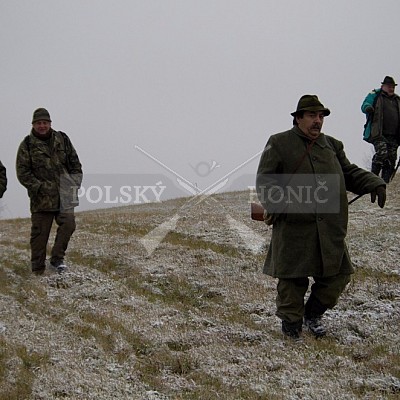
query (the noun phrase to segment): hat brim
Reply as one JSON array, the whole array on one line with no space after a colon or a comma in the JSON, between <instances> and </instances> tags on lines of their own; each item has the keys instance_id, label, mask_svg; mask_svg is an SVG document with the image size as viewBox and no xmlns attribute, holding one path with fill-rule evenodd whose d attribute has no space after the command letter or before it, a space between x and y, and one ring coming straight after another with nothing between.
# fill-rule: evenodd
<instances>
[{"instance_id":1,"label":"hat brim","mask_svg":"<svg viewBox=\"0 0 400 400\"><path fill-rule=\"evenodd\" d=\"M305 108L297 110L291 113L291 114L294 118L298 113L306 111L315 112L323 111L325 117L330 115L330 110L326 108L314 107L305 107Z\"/></svg>"},{"instance_id":2,"label":"hat brim","mask_svg":"<svg viewBox=\"0 0 400 400\"><path fill-rule=\"evenodd\" d=\"M52 122L51 119L44 117L39 117L41 118L37 118L32 120L32 124L35 123L39 121L43 121Z\"/></svg>"}]
</instances>

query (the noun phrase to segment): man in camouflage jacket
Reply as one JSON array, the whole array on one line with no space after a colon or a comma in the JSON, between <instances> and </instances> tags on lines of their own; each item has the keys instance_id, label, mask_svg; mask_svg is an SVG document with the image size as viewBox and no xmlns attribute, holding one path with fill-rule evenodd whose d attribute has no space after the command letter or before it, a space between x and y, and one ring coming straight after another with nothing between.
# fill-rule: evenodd
<instances>
[{"instance_id":1,"label":"man in camouflage jacket","mask_svg":"<svg viewBox=\"0 0 400 400\"><path fill-rule=\"evenodd\" d=\"M3 197L5 190L6 192L7 184L6 169L0 160L0 198Z\"/></svg>"},{"instance_id":2,"label":"man in camouflage jacket","mask_svg":"<svg viewBox=\"0 0 400 400\"><path fill-rule=\"evenodd\" d=\"M58 272L62 272L66 267L64 263L64 257L71 237L76 227L74 209L78 204L77 192L81 184L82 178L82 168L77 154L69 138L65 133L52 130L50 116L47 110L39 107L33 114L31 133L22 140L17 153L16 166L18 180L27 190L30 201L31 219L32 223L30 243L31 247L31 263L32 271L39 274L45 271L46 250L52 225L54 220L58 226L55 241L51 251L50 263Z\"/></svg>"},{"instance_id":3,"label":"man in camouflage jacket","mask_svg":"<svg viewBox=\"0 0 400 400\"><path fill-rule=\"evenodd\" d=\"M377 196L379 206L383 207L386 199L385 182L377 176L351 163L346 157L342 142L321 132L324 118L330 114L330 110L323 106L315 95L303 95L298 103L297 110L291 114L294 118L292 129L271 136L261 157L257 173L256 187L258 196L265 210L266 223L273 226L271 241L264 267L265 274L278 278L276 303L277 307L276 315L282 320L282 330L285 335L299 339L303 323L316 336L323 336L326 332L320 319L326 310L334 307L350 279L353 269L345 242L348 220L347 190L357 194L371 193L371 201L375 203ZM309 276L314 279L308 299L303 301L309 286Z\"/></svg>"}]
</instances>

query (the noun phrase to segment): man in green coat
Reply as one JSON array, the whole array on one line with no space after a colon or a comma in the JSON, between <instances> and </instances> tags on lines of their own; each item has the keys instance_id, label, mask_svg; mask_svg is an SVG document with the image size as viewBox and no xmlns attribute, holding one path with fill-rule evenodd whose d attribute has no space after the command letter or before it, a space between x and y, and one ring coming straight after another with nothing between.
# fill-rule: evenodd
<instances>
[{"instance_id":1,"label":"man in green coat","mask_svg":"<svg viewBox=\"0 0 400 400\"><path fill-rule=\"evenodd\" d=\"M32 223L30 243L31 247L31 263L32 271L37 274L41 274L45 271L46 250L52 225L54 220L58 226L55 241L51 251L50 263L59 273L66 269L64 258L70 239L76 227L75 222L74 209L78 204L77 192L81 184L82 178L82 168L77 154L69 138L65 133L52 130L49 112L43 108L38 108L33 114L31 133L22 140L17 153L16 166L18 180L27 189L30 200L31 219Z\"/></svg>"},{"instance_id":2,"label":"man in green coat","mask_svg":"<svg viewBox=\"0 0 400 400\"><path fill-rule=\"evenodd\" d=\"M2 198L6 190L7 186L6 168L4 166L0 160L0 198Z\"/></svg>"},{"instance_id":3,"label":"man in green coat","mask_svg":"<svg viewBox=\"0 0 400 400\"><path fill-rule=\"evenodd\" d=\"M257 173L256 185L258 197L265 210L265 222L273 227L272 236L263 272L278 279L276 304L277 308L276 314L282 321L282 330L285 335L298 339L302 330L303 322L315 336L323 336L327 331L320 320L326 310L335 306L340 295L350 280L350 275L354 272L345 243L348 220L347 190L357 194L371 193L371 201L378 199L379 206L383 208L386 198L385 182L374 174L360 168L348 160L341 142L321 132L324 118L330 114L315 95L304 95L299 100L296 111L291 114L294 119L292 129L271 136L261 157ZM313 277L310 296L306 302L303 301L309 285L309 277Z\"/></svg>"}]
</instances>

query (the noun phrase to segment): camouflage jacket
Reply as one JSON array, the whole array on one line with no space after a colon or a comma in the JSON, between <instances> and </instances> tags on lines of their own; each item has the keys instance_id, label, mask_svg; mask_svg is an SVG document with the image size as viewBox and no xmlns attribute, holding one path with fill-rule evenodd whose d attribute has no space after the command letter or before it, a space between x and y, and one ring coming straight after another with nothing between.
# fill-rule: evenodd
<instances>
[{"instance_id":1,"label":"camouflage jacket","mask_svg":"<svg viewBox=\"0 0 400 400\"><path fill-rule=\"evenodd\" d=\"M51 130L51 136L49 140L42 140L38 138L31 132L21 143L18 149L16 163L17 176L20 183L27 189L30 200L30 206L31 212L50 211L64 211L71 210L79 204L77 194L79 188L82 180L82 168L77 154L68 136L64 133Z\"/></svg>"},{"instance_id":2,"label":"camouflage jacket","mask_svg":"<svg viewBox=\"0 0 400 400\"><path fill-rule=\"evenodd\" d=\"M6 190L7 186L6 168L4 166L0 160L0 198L1 198Z\"/></svg>"}]
</instances>

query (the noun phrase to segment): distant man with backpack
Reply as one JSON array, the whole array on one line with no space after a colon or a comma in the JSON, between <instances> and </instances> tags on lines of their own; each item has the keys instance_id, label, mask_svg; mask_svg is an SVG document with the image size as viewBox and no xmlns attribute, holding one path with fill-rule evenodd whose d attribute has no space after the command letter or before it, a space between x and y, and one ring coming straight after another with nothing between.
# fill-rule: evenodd
<instances>
[{"instance_id":1,"label":"distant man with backpack","mask_svg":"<svg viewBox=\"0 0 400 400\"><path fill-rule=\"evenodd\" d=\"M372 159L371 171L375 174L382 177L385 182L389 183L395 168L397 156L397 150L400 143L400 96L394 93L397 85L392 77L386 76L381 84L381 88L372 90L365 98L361 106L362 112L366 114L367 120L365 125L363 139L374 145L375 153Z\"/></svg>"},{"instance_id":2,"label":"distant man with backpack","mask_svg":"<svg viewBox=\"0 0 400 400\"><path fill-rule=\"evenodd\" d=\"M304 324L312 334L318 337L326 334L326 330L321 320L324 313L336 305L341 294L350 280L350 276L354 271L345 242L348 220L348 209L347 190L357 194L371 194L371 200L383 208L386 198L386 186L383 180L370 172L360 168L347 159L342 142L322 132L324 118L330 115L330 110L324 107L316 95L304 95L299 100L296 111L292 113L294 126L289 130L271 135L261 157L257 173L256 185L258 197L265 210L265 222L273 227L271 240L264 266L264 273L278 279L276 303L277 309L276 314L281 320L283 334L294 339L299 339ZM313 279L307 302L303 300L309 288L309 276Z\"/></svg>"},{"instance_id":3,"label":"distant man with backpack","mask_svg":"<svg viewBox=\"0 0 400 400\"><path fill-rule=\"evenodd\" d=\"M7 187L7 180L6 173L6 169L0 160L0 198L2 198Z\"/></svg>"},{"instance_id":4,"label":"distant man with backpack","mask_svg":"<svg viewBox=\"0 0 400 400\"><path fill-rule=\"evenodd\" d=\"M65 133L52 130L50 115L46 109L38 108L33 112L32 129L29 135L24 138L18 149L16 161L17 176L20 183L27 189L30 200L31 222L31 235L30 239L31 253L31 267L33 272L40 275L45 271L46 251L52 225L54 220L58 226L55 241L51 251L50 265L59 272L63 272L66 268L64 257L71 237L76 228L74 212L74 207L78 206L77 193L82 181L82 168L77 154L69 138Z\"/></svg>"}]
</instances>

